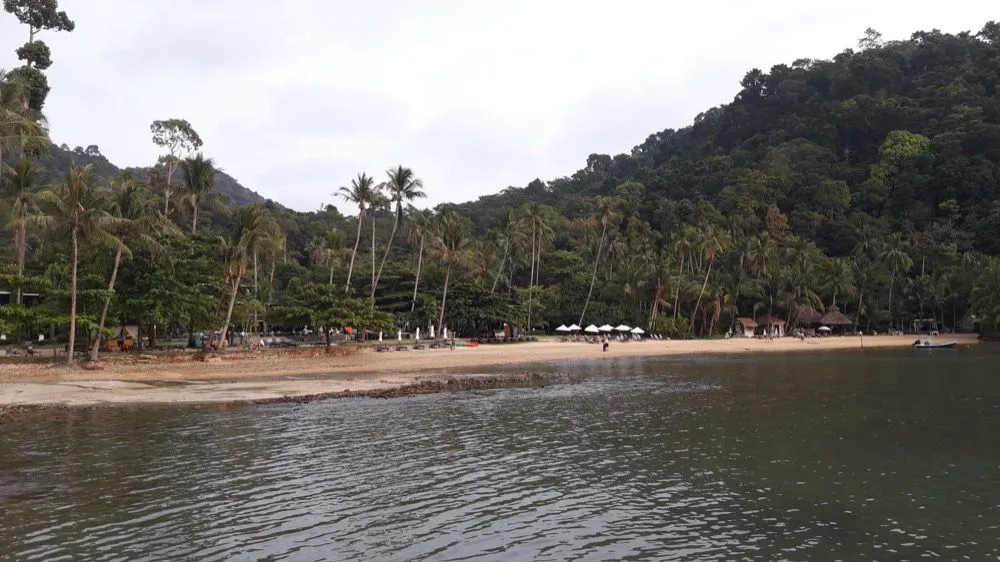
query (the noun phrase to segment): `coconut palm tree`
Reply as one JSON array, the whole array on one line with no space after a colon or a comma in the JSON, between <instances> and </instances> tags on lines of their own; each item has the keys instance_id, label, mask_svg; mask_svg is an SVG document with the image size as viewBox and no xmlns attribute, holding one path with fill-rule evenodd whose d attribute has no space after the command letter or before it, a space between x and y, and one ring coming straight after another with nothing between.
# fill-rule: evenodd
<instances>
[{"instance_id":1,"label":"coconut palm tree","mask_svg":"<svg viewBox=\"0 0 1000 562\"><path fill-rule=\"evenodd\" d=\"M236 224L227 237L223 240L227 266L226 277L226 289L231 291L229 302L219 341L221 346L225 344L235 302L250 259L261 248L266 244L266 240L276 234L277 226L267 209L258 204L240 207L236 214Z\"/></svg>"},{"instance_id":2,"label":"coconut palm tree","mask_svg":"<svg viewBox=\"0 0 1000 562\"><path fill-rule=\"evenodd\" d=\"M351 183L350 187L340 187L334 195L338 195L346 201L359 207L356 241L352 253L345 288L345 293L349 293L353 270L359 246L364 215L367 208L373 200L375 190L375 186L373 178L364 173L360 173Z\"/></svg>"},{"instance_id":3,"label":"coconut palm tree","mask_svg":"<svg viewBox=\"0 0 1000 562\"><path fill-rule=\"evenodd\" d=\"M385 195L386 183L376 184L369 207L369 211L371 216L371 286L374 287L376 283L376 216L378 212L387 208L389 204L389 198Z\"/></svg>"},{"instance_id":4,"label":"coconut palm tree","mask_svg":"<svg viewBox=\"0 0 1000 562\"><path fill-rule=\"evenodd\" d=\"M98 191L91 186L92 167L73 165L68 171L63 181L56 186L54 190L43 193L43 202L50 204L53 209L52 225L64 233L68 232L71 245L71 293L69 339L67 364L73 365L75 361L74 354L76 335L77 303L77 286L80 242L89 240L108 245L115 245L120 243L110 232L122 222L112 217L104 208L106 202Z\"/></svg>"},{"instance_id":5,"label":"coconut palm tree","mask_svg":"<svg viewBox=\"0 0 1000 562\"><path fill-rule=\"evenodd\" d=\"M673 317L675 321L679 315L681 290L683 282L685 260L695 246L697 238L697 232L689 224L682 225L680 234L674 242L672 246L678 262L678 273L677 278L674 284L675 292L675 297L673 309Z\"/></svg>"},{"instance_id":6,"label":"coconut palm tree","mask_svg":"<svg viewBox=\"0 0 1000 562\"><path fill-rule=\"evenodd\" d=\"M527 317L527 330L532 331L532 305L534 297L534 287L536 283L540 266L540 258L542 241L552 236L552 228L548 218L548 206L535 202L530 202L525 206L523 219L531 230L531 258L529 284L529 295Z\"/></svg>"},{"instance_id":7,"label":"coconut palm tree","mask_svg":"<svg viewBox=\"0 0 1000 562\"><path fill-rule=\"evenodd\" d=\"M905 274L912 266L913 262L909 255L905 252L905 243L900 232L893 234L885 248L880 254L880 260L890 268L891 274L888 299L888 314L890 325L892 325L892 304L893 290L895 283L897 274L901 272Z\"/></svg>"},{"instance_id":8,"label":"coconut palm tree","mask_svg":"<svg viewBox=\"0 0 1000 562\"><path fill-rule=\"evenodd\" d=\"M609 224L613 224L618 219L619 213L620 202L611 197L598 197L595 202L598 222L601 224L601 233L594 263L591 280L588 292L578 325L583 326L586 312L592 296L602 252Z\"/></svg>"},{"instance_id":9,"label":"coconut palm tree","mask_svg":"<svg viewBox=\"0 0 1000 562\"><path fill-rule=\"evenodd\" d=\"M411 302L411 313L414 312L417 299L418 289L422 268L424 250L426 241L432 230L434 217L433 213L428 210L418 210L411 207L410 214L408 236L409 243L418 245L418 259L413 294Z\"/></svg>"},{"instance_id":10,"label":"coconut palm tree","mask_svg":"<svg viewBox=\"0 0 1000 562\"><path fill-rule=\"evenodd\" d=\"M371 296L371 305L373 310L375 293L385 264L388 258L396 232L403 217L404 203L408 205L416 199L426 197L421 179L415 177L413 171L400 165L394 169L387 170L388 180L385 185L388 196L388 201L395 206L394 220L393 225L385 251L372 285Z\"/></svg>"},{"instance_id":11,"label":"coconut palm tree","mask_svg":"<svg viewBox=\"0 0 1000 562\"><path fill-rule=\"evenodd\" d=\"M3 151L9 150L31 149L34 153L44 151L48 146L49 139L44 116L25 107L26 88L23 80L18 76L10 74L0 68L0 163L3 163ZM6 173L0 164L0 178Z\"/></svg>"},{"instance_id":12,"label":"coconut palm tree","mask_svg":"<svg viewBox=\"0 0 1000 562\"><path fill-rule=\"evenodd\" d=\"M153 206L154 199L145 186L139 183L130 175L124 175L112 183L107 204L108 213L116 219L113 232L117 239L115 256L108 284L108 293L105 298L97 330L94 333L89 358L92 362L97 360L100 346L100 336L104 329L120 266L123 256L130 256L133 250L142 249L155 255L165 256L167 252L160 240L165 236L179 233L176 227Z\"/></svg>"},{"instance_id":13,"label":"coconut palm tree","mask_svg":"<svg viewBox=\"0 0 1000 562\"><path fill-rule=\"evenodd\" d=\"M508 209L501 220L500 224L494 231L494 235L500 245L503 249L503 254L495 277L491 289L491 293L495 293L497 286L505 265L508 261L520 235L516 214L513 209Z\"/></svg>"},{"instance_id":14,"label":"coconut palm tree","mask_svg":"<svg viewBox=\"0 0 1000 562\"><path fill-rule=\"evenodd\" d=\"M465 261L469 238L470 225L467 219L450 210L443 210L436 216L434 248L439 259L446 269L446 275L443 288L438 325L441 329L444 324L447 296L451 274L454 268Z\"/></svg>"},{"instance_id":15,"label":"coconut palm tree","mask_svg":"<svg viewBox=\"0 0 1000 562\"><path fill-rule=\"evenodd\" d=\"M10 215L8 226L13 230L18 280L23 276L26 258L28 225L45 225L47 217L43 213L39 207L40 193L38 189L41 176L41 169L30 159L22 155L12 166L7 166L0 161L0 168L7 167L7 173L3 177L4 191L12 197ZM19 284L16 293L16 303L21 304L22 292Z\"/></svg>"},{"instance_id":16,"label":"coconut palm tree","mask_svg":"<svg viewBox=\"0 0 1000 562\"><path fill-rule=\"evenodd\" d=\"M713 266L718 256L727 251L732 244L732 239L728 233L718 231L713 227L710 226L706 228L699 249L701 255L708 265L704 280L692 316L691 329L691 333L693 333L695 322L700 304L703 298Z\"/></svg>"},{"instance_id":17,"label":"coconut palm tree","mask_svg":"<svg viewBox=\"0 0 1000 562\"><path fill-rule=\"evenodd\" d=\"M832 294L832 306L836 307L838 294L849 296L853 294L856 289L855 279L850 260L846 258L834 258L825 261L821 269L824 280L823 290Z\"/></svg>"},{"instance_id":18,"label":"coconut palm tree","mask_svg":"<svg viewBox=\"0 0 1000 562\"><path fill-rule=\"evenodd\" d=\"M210 196L215 184L216 168L211 158L205 158L203 154L199 153L192 157L184 159L181 163L184 181L185 197L191 206L193 214L192 218L191 233L196 234L200 207L202 202Z\"/></svg>"}]
</instances>

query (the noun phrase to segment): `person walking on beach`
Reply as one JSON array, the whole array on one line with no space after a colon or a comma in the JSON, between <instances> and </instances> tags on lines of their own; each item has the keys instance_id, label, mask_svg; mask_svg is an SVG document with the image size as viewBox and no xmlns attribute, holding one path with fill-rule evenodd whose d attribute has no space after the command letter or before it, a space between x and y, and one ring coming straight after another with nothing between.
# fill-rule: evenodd
<instances>
[{"instance_id":1,"label":"person walking on beach","mask_svg":"<svg viewBox=\"0 0 1000 562\"><path fill-rule=\"evenodd\" d=\"M602 337L602 351L606 353L609 349L609 343L608 339L606 336Z\"/></svg>"}]
</instances>

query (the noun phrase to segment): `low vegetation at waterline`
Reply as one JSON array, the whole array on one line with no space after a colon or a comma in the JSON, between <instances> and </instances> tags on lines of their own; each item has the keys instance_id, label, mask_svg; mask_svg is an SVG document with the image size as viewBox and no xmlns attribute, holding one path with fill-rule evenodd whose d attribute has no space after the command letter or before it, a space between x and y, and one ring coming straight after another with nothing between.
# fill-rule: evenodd
<instances>
[{"instance_id":1,"label":"low vegetation at waterline","mask_svg":"<svg viewBox=\"0 0 1000 562\"><path fill-rule=\"evenodd\" d=\"M995 332L1000 306L1000 25L990 21L977 33L917 32L907 41L885 42L871 29L857 46L826 60L800 60L746 73L734 102L705 111L690 127L653 134L629 154L588 156L585 167L571 176L507 189L474 202L417 209L431 186L402 164L331 186L331 195L359 209L347 217L330 203L311 213L294 212L237 186L206 153L194 125L183 119L158 120L151 125L152 141L164 154L149 168L119 171L94 147L72 150L51 144L42 111L48 90L42 71L53 62L37 35L46 30L72 31L74 26L56 2L5 1L5 9L25 24L29 42L17 52L26 65L0 75L0 207L6 222L0 289L10 293L0 307L0 329L11 343L46 335L97 356L102 338L122 324L136 325L149 342L207 331L222 341L233 331L351 328L384 333L443 324L458 334L476 336L508 324L529 332L567 323L625 323L675 337L710 337L727 331L737 317L766 315L794 322L799 312L837 308L860 327L880 330L908 328L913 320L928 318L950 328L976 325Z\"/></svg>"}]
</instances>

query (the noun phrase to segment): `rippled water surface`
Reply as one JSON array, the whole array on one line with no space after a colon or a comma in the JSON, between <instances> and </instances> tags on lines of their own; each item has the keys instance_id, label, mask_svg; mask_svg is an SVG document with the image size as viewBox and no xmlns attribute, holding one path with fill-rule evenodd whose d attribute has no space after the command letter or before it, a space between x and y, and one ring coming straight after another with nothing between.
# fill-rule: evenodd
<instances>
[{"instance_id":1,"label":"rippled water surface","mask_svg":"<svg viewBox=\"0 0 1000 562\"><path fill-rule=\"evenodd\" d=\"M0 560L835 560L1000 559L1000 353L984 348L976 350L608 361L539 367L571 378L543 389L436 395L392 400L356 400L230 410L146 409L0 427Z\"/></svg>"}]
</instances>

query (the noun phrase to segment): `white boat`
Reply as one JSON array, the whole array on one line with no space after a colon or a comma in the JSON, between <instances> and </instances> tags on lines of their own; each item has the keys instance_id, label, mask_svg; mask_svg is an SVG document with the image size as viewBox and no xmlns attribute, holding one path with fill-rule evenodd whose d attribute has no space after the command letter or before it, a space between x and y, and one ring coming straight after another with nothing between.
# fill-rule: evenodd
<instances>
[{"instance_id":1,"label":"white boat","mask_svg":"<svg viewBox=\"0 0 1000 562\"><path fill-rule=\"evenodd\" d=\"M930 339L918 340L913 343L913 347L919 349L944 349L955 348L958 342L933 343Z\"/></svg>"}]
</instances>

